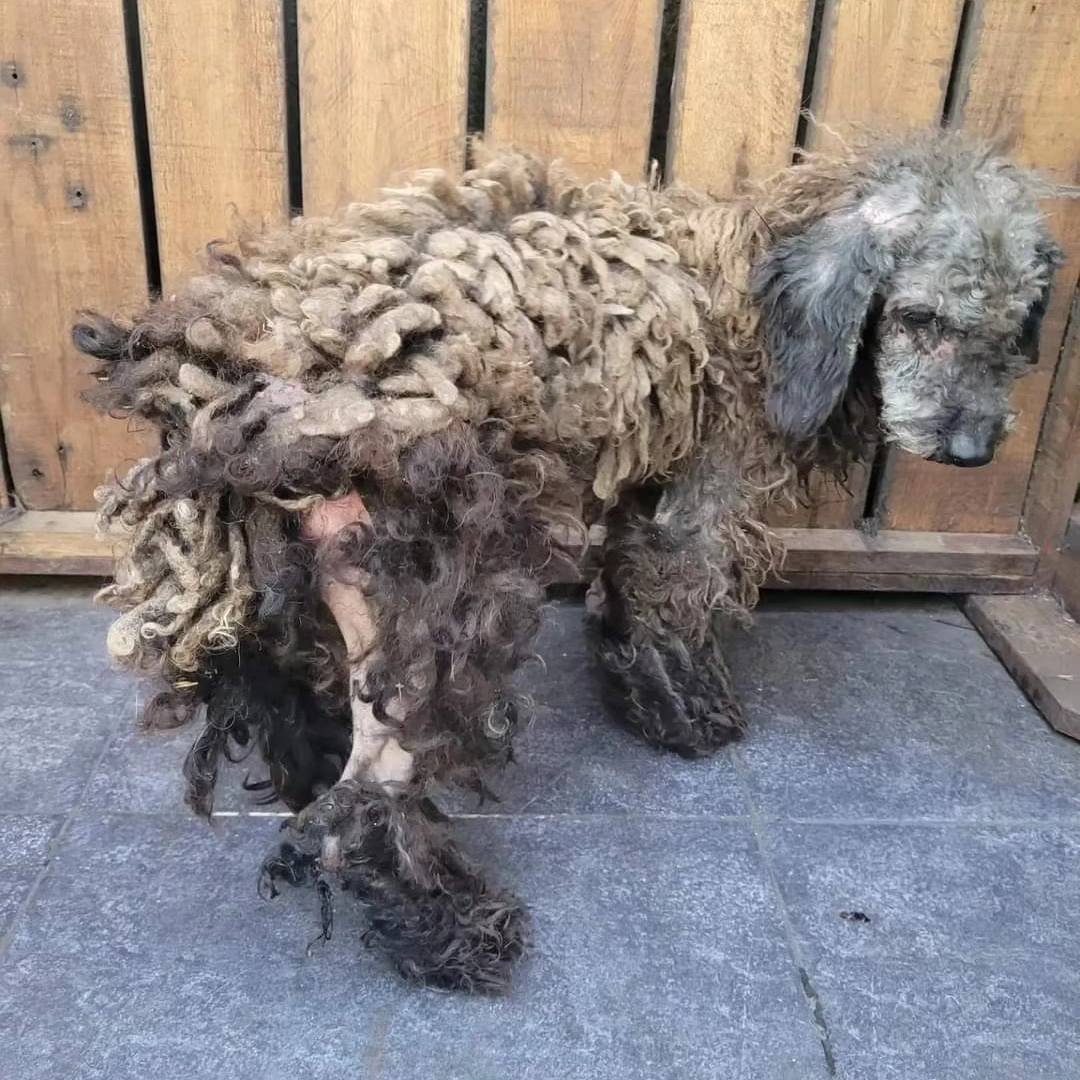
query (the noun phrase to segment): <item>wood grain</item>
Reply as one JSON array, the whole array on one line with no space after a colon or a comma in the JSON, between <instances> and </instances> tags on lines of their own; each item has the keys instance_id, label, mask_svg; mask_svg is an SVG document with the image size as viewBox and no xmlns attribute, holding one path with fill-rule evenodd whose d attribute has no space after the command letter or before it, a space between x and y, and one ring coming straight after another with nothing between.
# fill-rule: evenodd
<instances>
[{"instance_id":1,"label":"wood grain","mask_svg":"<svg viewBox=\"0 0 1080 1080\"><path fill-rule=\"evenodd\" d=\"M1075 0L1043 0L1020 3L1015 0L985 0L974 9L976 13L958 82L957 119L965 129L995 139L1020 163L1036 167L1057 183L1074 184L1080 180L1080 148L1077 137L1077 118L1080 114L1080 15ZM1000 448L994 463L979 470L949 470L907 455L897 455L883 524L896 528L1013 533L1018 528L1043 416L1080 267L1080 201L1063 199L1046 204L1053 229L1071 259L1059 273L1043 330L1040 362L1036 370L1017 385L1013 401L1020 414L1019 427Z\"/></svg>"},{"instance_id":2,"label":"wood grain","mask_svg":"<svg viewBox=\"0 0 1080 1080\"><path fill-rule=\"evenodd\" d=\"M998 535L896 532L882 532L872 535L849 529L781 530L776 532L788 551L782 567L783 574L808 571L866 573L969 573L973 575L1030 575L1036 568L1036 552L1023 538Z\"/></svg>"},{"instance_id":3,"label":"wood grain","mask_svg":"<svg viewBox=\"0 0 1080 1080\"><path fill-rule=\"evenodd\" d=\"M812 149L831 150L838 142L830 128L846 141L867 130L898 132L935 126L942 117L963 0L835 0L827 6L820 39L811 108L819 124L808 126L807 143Z\"/></svg>"},{"instance_id":4,"label":"wood grain","mask_svg":"<svg viewBox=\"0 0 1080 1080\"><path fill-rule=\"evenodd\" d=\"M121 4L103 4L90 0L0 0L0 305L0 408L8 458L18 498L29 508L92 507L92 492L111 467L144 454L148 437L126 430L125 425L99 416L79 399L89 384L89 362L70 345L70 328L80 307L114 311L146 298L146 274L135 166Z\"/></svg>"},{"instance_id":5,"label":"wood grain","mask_svg":"<svg viewBox=\"0 0 1080 1080\"><path fill-rule=\"evenodd\" d=\"M835 0L827 6L819 43L811 106L816 122L808 125L806 143L810 150L834 151L846 142L857 142L864 132L923 129L937 125L942 115L962 6L961 0ZM863 516L871 470L861 466L851 471L847 494L818 474L811 478L810 505L796 512L778 513L772 523L795 526L839 528L856 526Z\"/></svg>"},{"instance_id":6,"label":"wood grain","mask_svg":"<svg viewBox=\"0 0 1080 1080\"><path fill-rule=\"evenodd\" d=\"M669 170L675 179L720 194L730 193L743 179L764 177L790 163L794 147L813 8L812 0L774 0L767 4L748 3L743 0L696 0L683 6L672 115Z\"/></svg>"},{"instance_id":7,"label":"wood grain","mask_svg":"<svg viewBox=\"0 0 1080 1080\"><path fill-rule=\"evenodd\" d=\"M1076 739L1080 739L1080 628L1050 595L998 597L971 596L965 604L965 612L1016 681L1053 728Z\"/></svg>"},{"instance_id":8,"label":"wood grain","mask_svg":"<svg viewBox=\"0 0 1080 1080\"><path fill-rule=\"evenodd\" d=\"M305 213L326 213L351 200L371 197L380 186L416 167L441 166L459 170L463 165L466 129L469 17L469 0L364 0L304 0L299 9L299 42L302 151Z\"/></svg>"},{"instance_id":9,"label":"wood grain","mask_svg":"<svg viewBox=\"0 0 1080 1080\"><path fill-rule=\"evenodd\" d=\"M616 170L629 179L640 180L646 173L657 65L661 11L661 0L607 0L603 2L572 0L489 0L487 138L494 143L513 144L548 157L560 157L585 180Z\"/></svg>"},{"instance_id":10,"label":"wood grain","mask_svg":"<svg viewBox=\"0 0 1080 1080\"><path fill-rule=\"evenodd\" d=\"M11 493L8 488L6 473L6 453L2 437L2 431L0 431L0 514L2 514L5 508L9 507L11 502Z\"/></svg>"},{"instance_id":11,"label":"wood grain","mask_svg":"<svg viewBox=\"0 0 1080 1080\"><path fill-rule=\"evenodd\" d=\"M259 226L284 219L287 213L282 4L279 0L143 0L140 6L144 77L163 281L167 291L197 265L197 257L209 241L234 236L241 222Z\"/></svg>"},{"instance_id":12,"label":"wood grain","mask_svg":"<svg viewBox=\"0 0 1080 1080\"><path fill-rule=\"evenodd\" d=\"M28 512L0 523L0 574L41 574L107 576L112 574L115 553L122 542L121 535L100 536L96 533L93 512Z\"/></svg>"},{"instance_id":13,"label":"wood grain","mask_svg":"<svg viewBox=\"0 0 1080 1080\"><path fill-rule=\"evenodd\" d=\"M1026 594L1033 588L1033 578L1029 575L976 575L967 573L933 574L914 572L863 572L840 571L832 572L810 571L793 573L771 578L765 584L765 589L820 591L854 591L863 592L969 594L974 590L982 594Z\"/></svg>"},{"instance_id":14,"label":"wood grain","mask_svg":"<svg viewBox=\"0 0 1080 1080\"><path fill-rule=\"evenodd\" d=\"M1045 410L1041 433L1024 506L1023 527L1041 553L1039 572L1040 584L1046 584L1058 574L1055 564L1058 551L1062 544L1080 480L1080 290L1074 294L1068 330L1064 341L1051 395ZM1080 599L1080 579L1076 583L1076 594ZM1080 554L1078 550L1073 556L1075 566ZM1080 534L1075 539L1080 550Z\"/></svg>"},{"instance_id":15,"label":"wood grain","mask_svg":"<svg viewBox=\"0 0 1080 1080\"><path fill-rule=\"evenodd\" d=\"M1052 588L1073 618L1080 619L1080 504L1071 513L1065 534L1065 541L1059 557L1055 560Z\"/></svg>"},{"instance_id":16,"label":"wood grain","mask_svg":"<svg viewBox=\"0 0 1080 1080\"><path fill-rule=\"evenodd\" d=\"M867 464L860 463L852 466L844 486L840 486L833 478L822 472L811 472L807 492L800 497L799 505L790 507L778 504L769 509L767 520L772 527L828 528L832 529L855 528L862 522L871 468Z\"/></svg>"}]
</instances>

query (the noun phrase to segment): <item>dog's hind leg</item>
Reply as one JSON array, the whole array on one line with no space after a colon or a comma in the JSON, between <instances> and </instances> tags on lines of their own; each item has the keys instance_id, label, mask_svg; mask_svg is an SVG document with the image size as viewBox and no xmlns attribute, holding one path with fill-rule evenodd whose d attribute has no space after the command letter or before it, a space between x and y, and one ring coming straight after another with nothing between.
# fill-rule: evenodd
<instances>
[{"instance_id":1,"label":"dog's hind leg","mask_svg":"<svg viewBox=\"0 0 1080 1080\"><path fill-rule=\"evenodd\" d=\"M361 900L368 925L365 941L386 953L403 975L430 986L485 991L503 989L511 965L524 951L526 918L522 905L510 894L490 886L458 850L431 799L432 790L443 778L450 759L442 744L458 742L458 733L440 730L454 714L452 709L434 707L394 680L393 669L386 667L380 631L392 607L407 602L408 584L380 592L367 572L354 570L349 584L329 571L322 585L323 597L341 632L349 659L353 746L338 783L295 816L280 850L265 863L263 881L271 895L277 878L296 884L315 880L324 896L324 934L328 936L332 917L331 880ZM317 544L330 549L346 526L372 524L358 495L323 506L305 521L305 533ZM444 637L444 627L428 624L424 634ZM449 678L443 692L453 694L456 680ZM456 679L469 675L467 662Z\"/></svg>"},{"instance_id":2,"label":"dog's hind leg","mask_svg":"<svg viewBox=\"0 0 1080 1080\"><path fill-rule=\"evenodd\" d=\"M723 653L719 626L725 612L737 614L756 593L754 560L768 545L763 534L760 546L732 511L738 505L724 484L723 473L707 464L691 469L686 477L661 491L631 493L609 516L601 570L590 589L586 607L595 651L610 680L616 714L648 741L692 758L707 755L740 735L744 721Z\"/></svg>"}]
</instances>

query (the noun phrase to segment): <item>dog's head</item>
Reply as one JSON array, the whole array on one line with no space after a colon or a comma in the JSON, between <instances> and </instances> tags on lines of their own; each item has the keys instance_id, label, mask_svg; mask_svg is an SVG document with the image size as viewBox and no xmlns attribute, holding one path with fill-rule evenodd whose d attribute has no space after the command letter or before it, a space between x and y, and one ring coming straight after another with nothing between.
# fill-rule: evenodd
<instances>
[{"instance_id":1,"label":"dog's head","mask_svg":"<svg viewBox=\"0 0 1080 1080\"><path fill-rule=\"evenodd\" d=\"M1036 362L1039 332L1054 269L1063 259L1035 202L1041 186L1034 177L989 152L953 136L935 136L879 149L837 173L836 190L822 215L806 215L792 231L780 231L755 270L754 289L763 314L767 346L771 358L768 412L773 427L795 444L814 438L840 409L857 364L873 365L881 426L885 438L924 458L968 467L988 463L1013 420L1009 404L1011 385Z\"/></svg>"}]
</instances>

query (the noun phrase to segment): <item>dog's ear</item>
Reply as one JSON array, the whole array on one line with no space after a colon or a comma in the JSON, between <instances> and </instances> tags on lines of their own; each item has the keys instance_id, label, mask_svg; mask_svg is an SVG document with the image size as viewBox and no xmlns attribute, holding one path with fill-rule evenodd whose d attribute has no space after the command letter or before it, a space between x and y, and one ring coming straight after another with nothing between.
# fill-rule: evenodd
<instances>
[{"instance_id":1,"label":"dog's ear","mask_svg":"<svg viewBox=\"0 0 1080 1080\"><path fill-rule=\"evenodd\" d=\"M891 263L888 247L877 235L863 209L854 207L828 214L803 231L777 241L754 270L753 288L762 312L770 365L767 414L775 430L796 442L812 437L826 422L845 394L865 321L876 291Z\"/></svg>"},{"instance_id":2,"label":"dog's ear","mask_svg":"<svg viewBox=\"0 0 1080 1080\"><path fill-rule=\"evenodd\" d=\"M1048 272L1047 284L1029 310L1021 329L1017 344L1018 351L1034 366L1039 362L1039 343L1043 319L1047 310L1054 274L1064 261L1064 253L1051 239L1038 244L1037 252L1039 257L1046 265Z\"/></svg>"}]
</instances>

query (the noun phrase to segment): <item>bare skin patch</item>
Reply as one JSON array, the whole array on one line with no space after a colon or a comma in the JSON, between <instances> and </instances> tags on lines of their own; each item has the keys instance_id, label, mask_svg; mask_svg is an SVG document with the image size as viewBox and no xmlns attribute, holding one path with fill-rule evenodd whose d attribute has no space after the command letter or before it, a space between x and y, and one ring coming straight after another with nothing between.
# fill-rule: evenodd
<instances>
[{"instance_id":1,"label":"bare skin patch","mask_svg":"<svg viewBox=\"0 0 1080 1080\"><path fill-rule=\"evenodd\" d=\"M351 752L342 773L341 780L368 780L387 787L404 785L412 778L414 756L403 748L393 735L393 728L376 718L372 703L364 699L363 691L367 680L367 662L376 646L375 615L372 601L364 595L364 581L352 586L330 578L322 584L321 593L340 630L347 649L350 665L350 698L353 728ZM339 499L326 501L309 511L304 520L303 530L306 537L321 545L329 544L346 526L371 521L366 508L356 491ZM391 715L404 716L404 702L392 701L387 708Z\"/></svg>"}]
</instances>

